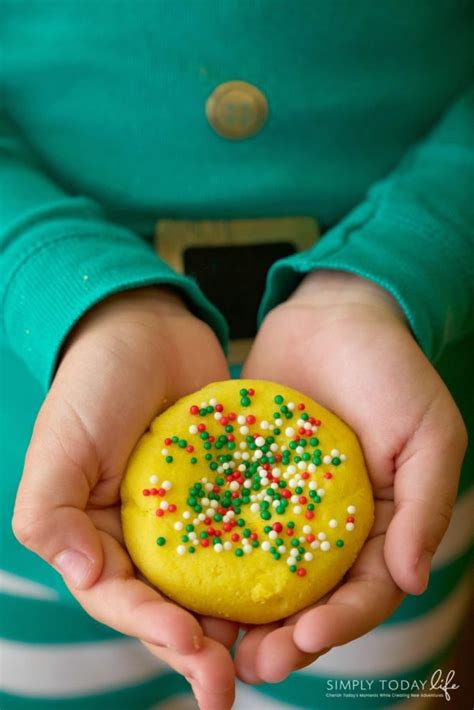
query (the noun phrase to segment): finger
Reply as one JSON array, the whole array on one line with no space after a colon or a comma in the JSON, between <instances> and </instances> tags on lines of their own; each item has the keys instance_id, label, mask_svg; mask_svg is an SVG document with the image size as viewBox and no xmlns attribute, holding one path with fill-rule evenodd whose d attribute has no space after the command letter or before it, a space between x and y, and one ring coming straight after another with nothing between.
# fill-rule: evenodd
<instances>
[{"instance_id":1,"label":"finger","mask_svg":"<svg viewBox=\"0 0 474 710\"><path fill-rule=\"evenodd\" d=\"M183 656L169 649L162 649L148 643L144 644L153 654L170 665L175 670L186 677L190 683L199 705L200 710L231 710L235 695L235 677L234 668L230 654L223 646L214 640L204 637L202 648L194 654Z\"/></svg>"},{"instance_id":2,"label":"finger","mask_svg":"<svg viewBox=\"0 0 474 710\"><path fill-rule=\"evenodd\" d=\"M267 634L262 640L257 650L256 657L256 672L263 682L273 683L282 682L290 673L314 662L326 649L316 654L306 653L298 648L294 642L294 626L289 625L277 629Z\"/></svg>"},{"instance_id":3,"label":"finger","mask_svg":"<svg viewBox=\"0 0 474 710\"><path fill-rule=\"evenodd\" d=\"M75 589L84 589L93 584L100 574L104 562L99 537L91 520L84 512L91 488L96 481L97 469L97 460L93 443L84 426L73 410L64 405L60 410L61 419L60 430L56 428L57 420L51 416L50 406L45 406L38 418L27 454L24 471L17 495L13 520L13 530L19 541L55 567ZM78 461L87 461L85 465L80 465Z\"/></svg>"},{"instance_id":4,"label":"finger","mask_svg":"<svg viewBox=\"0 0 474 710\"><path fill-rule=\"evenodd\" d=\"M436 409L440 416L429 415L396 464L395 487L395 499L396 513L386 535L385 559L395 581L406 593L420 594L427 588L432 557L448 527L456 495L461 465L466 445L466 437L463 425L456 417L454 407L449 401ZM448 420L442 429L439 422L445 412L449 412Z\"/></svg>"},{"instance_id":5,"label":"finger","mask_svg":"<svg viewBox=\"0 0 474 710\"><path fill-rule=\"evenodd\" d=\"M348 581L336 591L325 605L315 607L302 616L295 625L294 642L299 649L308 653L319 653L325 649L344 644L365 634L386 619L398 607L404 595L393 581L385 563L383 551L384 536L380 535L369 540L365 545L358 559L348 574Z\"/></svg>"},{"instance_id":6,"label":"finger","mask_svg":"<svg viewBox=\"0 0 474 710\"><path fill-rule=\"evenodd\" d=\"M124 634L136 637L156 645L162 645L183 654L193 654L201 647L203 637L202 630L197 621L190 613L170 602L163 599L158 592L134 577L133 570L129 557L117 541L105 533L100 533L104 554L104 567L100 577L93 586L85 590L70 589L79 602L92 617Z\"/></svg>"},{"instance_id":7,"label":"finger","mask_svg":"<svg viewBox=\"0 0 474 710\"><path fill-rule=\"evenodd\" d=\"M220 643L225 647L229 649L232 647L236 640L239 630L239 623L207 616L198 617L202 630L206 636Z\"/></svg>"},{"instance_id":8,"label":"finger","mask_svg":"<svg viewBox=\"0 0 474 710\"><path fill-rule=\"evenodd\" d=\"M248 684L258 684L263 682L256 668L256 660L259 647L264 638L270 633L279 627L279 623L274 623L253 627L247 632L238 645L235 656L235 662L236 672L239 679Z\"/></svg>"}]
</instances>

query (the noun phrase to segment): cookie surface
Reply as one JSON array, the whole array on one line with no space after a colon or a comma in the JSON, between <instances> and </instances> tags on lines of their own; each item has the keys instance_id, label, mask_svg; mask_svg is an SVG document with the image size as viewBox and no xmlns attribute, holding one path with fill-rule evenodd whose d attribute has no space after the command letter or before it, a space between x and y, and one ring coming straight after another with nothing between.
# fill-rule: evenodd
<instances>
[{"instance_id":1,"label":"cookie surface","mask_svg":"<svg viewBox=\"0 0 474 710\"><path fill-rule=\"evenodd\" d=\"M149 581L170 598L195 612L255 624L265 623L283 618L313 603L335 586L353 563L373 524L373 498L361 448L354 433L337 416L296 391L267 381L231 380L211 384L194 394L183 398L156 418L132 453L122 485L122 523L126 546L134 562Z\"/></svg>"}]
</instances>

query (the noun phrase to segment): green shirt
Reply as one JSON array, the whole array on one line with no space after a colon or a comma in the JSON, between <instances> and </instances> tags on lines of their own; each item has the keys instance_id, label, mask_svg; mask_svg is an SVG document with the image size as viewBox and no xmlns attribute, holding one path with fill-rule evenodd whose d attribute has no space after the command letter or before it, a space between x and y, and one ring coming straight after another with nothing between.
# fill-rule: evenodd
<instances>
[{"instance_id":1,"label":"green shirt","mask_svg":"<svg viewBox=\"0 0 474 710\"><path fill-rule=\"evenodd\" d=\"M50 383L61 344L74 323L95 303L115 292L147 284L171 283L182 290L195 312L210 323L224 345L227 335L225 320L190 278L179 276L155 256L148 239L158 218L210 218L313 215L326 230L324 237L310 250L275 263L270 271L259 319L289 295L305 272L319 268L344 269L374 280L392 293L401 305L423 350L433 360L472 327L474 204L474 89L469 87L474 67L474 10L471 2L460 0L385 0L286 1L282 0L130 0L76 1L2 0L0 30L2 116L0 126L0 237L3 248L1 295L3 335L46 387ZM205 100L220 83L236 79L252 82L266 95L270 118L258 134L242 141L228 141L214 132L205 117Z\"/></svg>"}]
</instances>

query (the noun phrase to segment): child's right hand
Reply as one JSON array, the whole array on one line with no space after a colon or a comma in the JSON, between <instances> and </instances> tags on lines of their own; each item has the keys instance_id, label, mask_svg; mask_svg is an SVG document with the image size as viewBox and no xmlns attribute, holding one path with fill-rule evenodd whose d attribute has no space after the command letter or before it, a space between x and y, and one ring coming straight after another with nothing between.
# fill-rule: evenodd
<instances>
[{"instance_id":1,"label":"child's right hand","mask_svg":"<svg viewBox=\"0 0 474 710\"><path fill-rule=\"evenodd\" d=\"M212 381L228 378L226 361L214 335L204 323L192 316L178 297L165 289L143 288L113 296L93 308L74 329L65 347L58 370L35 424L16 501L13 528L19 541L55 567L62 575L70 591L92 617L125 634L141 639L152 652L190 680L202 710L224 710L232 705L234 689L234 669L228 649L237 635L237 625L215 619L200 619L200 624L190 613L163 598L158 592L137 578L121 537L119 488L130 452L155 415L170 403Z\"/></svg>"}]
</instances>

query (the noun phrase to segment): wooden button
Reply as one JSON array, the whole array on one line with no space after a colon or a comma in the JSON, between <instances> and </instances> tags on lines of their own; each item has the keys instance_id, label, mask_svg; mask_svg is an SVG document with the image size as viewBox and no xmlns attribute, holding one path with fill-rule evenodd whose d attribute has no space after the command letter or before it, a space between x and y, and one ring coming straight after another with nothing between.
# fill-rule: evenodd
<instances>
[{"instance_id":1,"label":"wooden button","mask_svg":"<svg viewBox=\"0 0 474 710\"><path fill-rule=\"evenodd\" d=\"M220 84L209 97L206 103L206 115L211 126L222 137L233 140L243 139L252 136L262 129L268 115L268 105L265 97L261 91L255 86L243 81L231 81Z\"/></svg>"}]
</instances>

